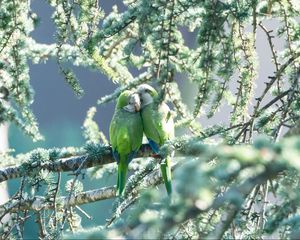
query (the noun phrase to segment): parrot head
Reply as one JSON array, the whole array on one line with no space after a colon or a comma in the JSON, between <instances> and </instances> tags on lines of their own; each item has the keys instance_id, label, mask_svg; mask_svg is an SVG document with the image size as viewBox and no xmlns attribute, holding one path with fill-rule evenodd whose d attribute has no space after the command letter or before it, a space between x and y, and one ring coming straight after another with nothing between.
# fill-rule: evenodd
<instances>
[{"instance_id":1,"label":"parrot head","mask_svg":"<svg viewBox=\"0 0 300 240\"><path fill-rule=\"evenodd\" d=\"M125 91L121 93L118 99L116 108L119 109L123 109L129 112L133 112L132 113L140 111L141 105L139 94L135 92L129 90L125 90Z\"/></svg>"},{"instance_id":2,"label":"parrot head","mask_svg":"<svg viewBox=\"0 0 300 240\"><path fill-rule=\"evenodd\" d=\"M137 91L139 95L141 103L141 108L142 108L147 105L153 102L153 99L158 96L158 94L156 90L151 86L147 84L141 84L137 89Z\"/></svg>"}]
</instances>

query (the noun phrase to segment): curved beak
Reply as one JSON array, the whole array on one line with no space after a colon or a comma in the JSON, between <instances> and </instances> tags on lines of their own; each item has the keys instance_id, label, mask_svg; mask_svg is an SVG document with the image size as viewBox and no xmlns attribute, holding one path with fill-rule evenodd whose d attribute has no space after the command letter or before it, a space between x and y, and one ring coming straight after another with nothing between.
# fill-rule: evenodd
<instances>
[{"instance_id":1,"label":"curved beak","mask_svg":"<svg viewBox=\"0 0 300 240\"><path fill-rule=\"evenodd\" d=\"M135 106L135 111L138 112L140 111L141 107L141 106L142 105L138 104L133 105Z\"/></svg>"},{"instance_id":2,"label":"curved beak","mask_svg":"<svg viewBox=\"0 0 300 240\"><path fill-rule=\"evenodd\" d=\"M133 95L134 101L134 106L135 112L139 112L141 108L141 103L139 95L137 93Z\"/></svg>"}]
</instances>

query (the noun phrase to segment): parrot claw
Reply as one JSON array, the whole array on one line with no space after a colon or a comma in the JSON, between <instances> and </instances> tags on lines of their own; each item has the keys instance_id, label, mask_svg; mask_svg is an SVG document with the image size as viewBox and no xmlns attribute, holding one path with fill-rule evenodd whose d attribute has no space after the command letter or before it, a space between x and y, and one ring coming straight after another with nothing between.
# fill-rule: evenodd
<instances>
[{"instance_id":1,"label":"parrot claw","mask_svg":"<svg viewBox=\"0 0 300 240\"><path fill-rule=\"evenodd\" d=\"M152 154L152 157L156 159L161 159L162 158L161 155L157 154Z\"/></svg>"}]
</instances>

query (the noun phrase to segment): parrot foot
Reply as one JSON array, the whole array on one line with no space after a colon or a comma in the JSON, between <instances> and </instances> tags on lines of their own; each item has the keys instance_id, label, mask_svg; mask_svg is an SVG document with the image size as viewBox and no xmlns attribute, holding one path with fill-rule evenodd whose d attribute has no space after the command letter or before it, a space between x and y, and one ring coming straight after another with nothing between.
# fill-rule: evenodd
<instances>
[{"instance_id":1,"label":"parrot foot","mask_svg":"<svg viewBox=\"0 0 300 240\"><path fill-rule=\"evenodd\" d=\"M162 158L161 155L157 154L152 154L152 157L156 159L161 159Z\"/></svg>"}]
</instances>

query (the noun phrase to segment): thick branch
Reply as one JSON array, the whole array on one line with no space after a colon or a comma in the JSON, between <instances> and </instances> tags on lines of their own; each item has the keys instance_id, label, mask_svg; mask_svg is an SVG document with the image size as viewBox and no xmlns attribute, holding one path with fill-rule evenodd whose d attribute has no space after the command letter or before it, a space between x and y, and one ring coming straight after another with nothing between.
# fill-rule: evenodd
<instances>
[{"instance_id":1,"label":"thick branch","mask_svg":"<svg viewBox=\"0 0 300 240\"><path fill-rule=\"evenodd\" d=\"M79 167L82 169L109 164L114 162L112 151L110 146L106 146L100 147L100 145L96 153L89 155L88 154L66 158L59 159L53 162L49 161L43 164L39 165L39 161L31 163L28 167L28 162L23 164L11 167L4 168L0 168L0 183L9 179L13 179L18 178L24 176L30 176L31 172L37 172L37 170L45 170L53 172L59 172L76 171ZM210 146L202 143L200 138L196 137L190 139L180 140L176 140L172 143L177 157L179 155L188 156L197 156L202 154L207 151ZM143 144L135 157L139 158L144 157L150 157L154 155L149 144ZM165 147L161 147L163 152L166 150Z\"/></svg>"},{"instance_id":2,"label":"thick branch","mask_svg":"<svg viewBox=\"0 0 300 240\"><path fill-rule=\"evenodd\" d=\"M110 146L104 146L103 149L102 154L97 156L93 156L85 155L59 159L55 161L46 163L38 167L41 169L50 171L55 172L60 172L73 171L77 170L82 163L84 162L82 169L108 164L114 162L112 155L112 151ZM24 165L20 165L11 167L4 168L0 168L0 182L6 181L6 180L18 178L29 174L28 171L24 171ZM145 143L140 149L136 157L150 157L153 153L149 145Z\"/></svg>"}]
</instances>

